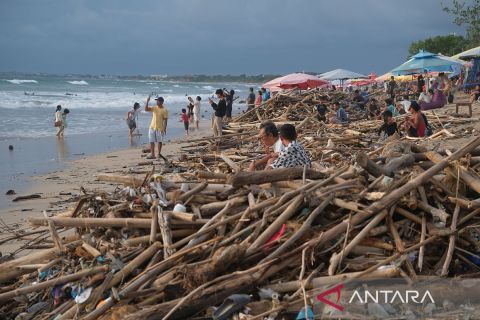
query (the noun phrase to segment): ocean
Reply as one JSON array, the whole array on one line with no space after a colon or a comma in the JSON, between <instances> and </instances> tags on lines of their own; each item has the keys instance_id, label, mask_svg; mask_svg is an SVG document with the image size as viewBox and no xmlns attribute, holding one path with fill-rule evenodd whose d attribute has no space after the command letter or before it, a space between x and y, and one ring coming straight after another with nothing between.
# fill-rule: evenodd
<instances>
[{"instance_id":1,"label":"ocean","mask_svg":"<svg viewBox=\"0 0 480 320\"><path fill-rule=\"evenodd\" d=\"M136 102L140 102L142 111L148 94L165 97L164 105L169 109L169 121L167 139L172 139L183 135L183 125L180 121L181 109L187 106L187 96L202 97L201 115L204 125L210 125L212 110L207 100L217 88L234 89L242 101L246 98L250 84L172 82L161 80L127 80L112 78L86 78L67 76L25 76L2 74L0 80L0 208L5 207L9 200L4 196L8 189L21 190L28 181L28 177L53 171L64 165L65 161L93 154L137 146L147 142L147 134L151 115L143 111L139 115L137 125L141 135L132 141L127 138L128 132L124 117ZM55 137L54 114L57 104L70 110L67 120L68 125L62 142ZM244 105L234 104L234 113L242 112ZM14 147L13 151L8 150L10 145Z\"/></svg>"}]
</instances>

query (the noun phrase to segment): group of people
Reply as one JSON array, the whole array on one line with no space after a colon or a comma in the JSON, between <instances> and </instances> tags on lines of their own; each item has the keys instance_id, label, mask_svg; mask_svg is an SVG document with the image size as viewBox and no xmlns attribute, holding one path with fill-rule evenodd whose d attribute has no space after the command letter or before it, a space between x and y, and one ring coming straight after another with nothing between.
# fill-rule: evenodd
<instances>
[{"instance_id":1,"label":"group of people","mask_svg":"<svg viewBox=\"0 0 480 320\"><path fill-rule=\"evenodd\" d=\"M195 124L197 131L199 128L200 117L201 101L201 97L197 96L195 100L195 102L192 97L187 97L189 102L187 106L187 109L184 108L182 109L181 120L183 122L185 131L185 135L188 136L189 134L189 125L191 124Z\"/></svg>"},{"instance_id":2,"label":"group of people","mask_svg":"<svg viewBox=\"0 0 480 320\"><path fill-rule=\"evenodd\" d=\"M261 88L261 89L257 91L257 95L255 95L254 88L250 86L249 90L249 94L246 100L247 108L247 112L255 107L259 107L260 106L271 98L271 94L270 91L265 88Z\"/></svg>"}]
</instances>

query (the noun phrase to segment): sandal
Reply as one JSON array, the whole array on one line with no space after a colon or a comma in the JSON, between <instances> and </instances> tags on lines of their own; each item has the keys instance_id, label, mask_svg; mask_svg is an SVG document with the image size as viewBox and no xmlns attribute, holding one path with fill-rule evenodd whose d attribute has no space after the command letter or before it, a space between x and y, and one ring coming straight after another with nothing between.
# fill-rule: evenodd
<instances>
[{"instance_id":1,"label":"sandal","mask_svg":"<svg viewBox=\"0 0 480 320\"><path fill-rule=\"evenodd\" d=\"M150 155L146 157L146 159L150 160L154 159L152 160L156 159L156 157L151 155Z\"/></svg>"}]
</instances>

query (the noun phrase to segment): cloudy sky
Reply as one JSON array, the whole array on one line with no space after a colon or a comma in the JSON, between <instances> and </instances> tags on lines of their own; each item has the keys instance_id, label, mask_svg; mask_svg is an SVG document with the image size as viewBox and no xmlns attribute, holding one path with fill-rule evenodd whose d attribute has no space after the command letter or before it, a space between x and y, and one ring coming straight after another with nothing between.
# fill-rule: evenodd
<instances>
[{"instance_id":1,"label":"cloudy sky","mask_svg":"<svg viewBox=\"0 0 480 320\"><path fill-rule=\"evenodd\" d=\"M464 34L464 29L452 24L452 17L442 11L440 0L198 0L94 0L90 1L72 0L0 0L0 71L111 74L181 74L194 73L217 74L238 74L285 73L297 71L311 71L322 72L337 68L345 68L364 73L374 71L380 74L391 69L405 60L410 42L428 37L453 33Z\"/></svg>"}]
</instances>

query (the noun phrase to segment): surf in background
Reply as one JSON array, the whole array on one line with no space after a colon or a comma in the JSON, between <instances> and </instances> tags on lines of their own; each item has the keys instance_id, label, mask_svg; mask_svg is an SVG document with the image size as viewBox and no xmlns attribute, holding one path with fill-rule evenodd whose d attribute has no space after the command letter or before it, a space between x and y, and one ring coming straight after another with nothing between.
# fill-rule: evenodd
<instances>
[{"instance_id":1,"label":"surf in background","mask_svg":"<svg viewBox=\"0 0 480 320\"><path fill-rule=\"evenodd\" d=\"M180 127L182 125L176 121L176 117L180 118L181 109L187 105L187 95L194 97L198 95L202 97L202 116L209 120L211 116L211 108L208 104L207 100L219 86L229 89L234 89L242 101L247 96L250 85L244 84L226 84L169 82L160 80L127 80L111 78L105 79L90 78L86 79L76 78L69 76L23 76L2 74L0 80L0 110L2 114L0 118L0 139L45 137L56 135L53 126L53 116L56 106L60 104L64 108L68 108L71 112L68 118L68 124L67 135L126 131L125 118L125 113L133 106L134 102L139 102L143 107L148 94L160 95L165 98L165 105L170 111L171 125ZM148 128L150 116L143 112L140 114L139 127ZM235 103L234 111L238 111L242 106Z\"/></svg>"}]
</instances>

